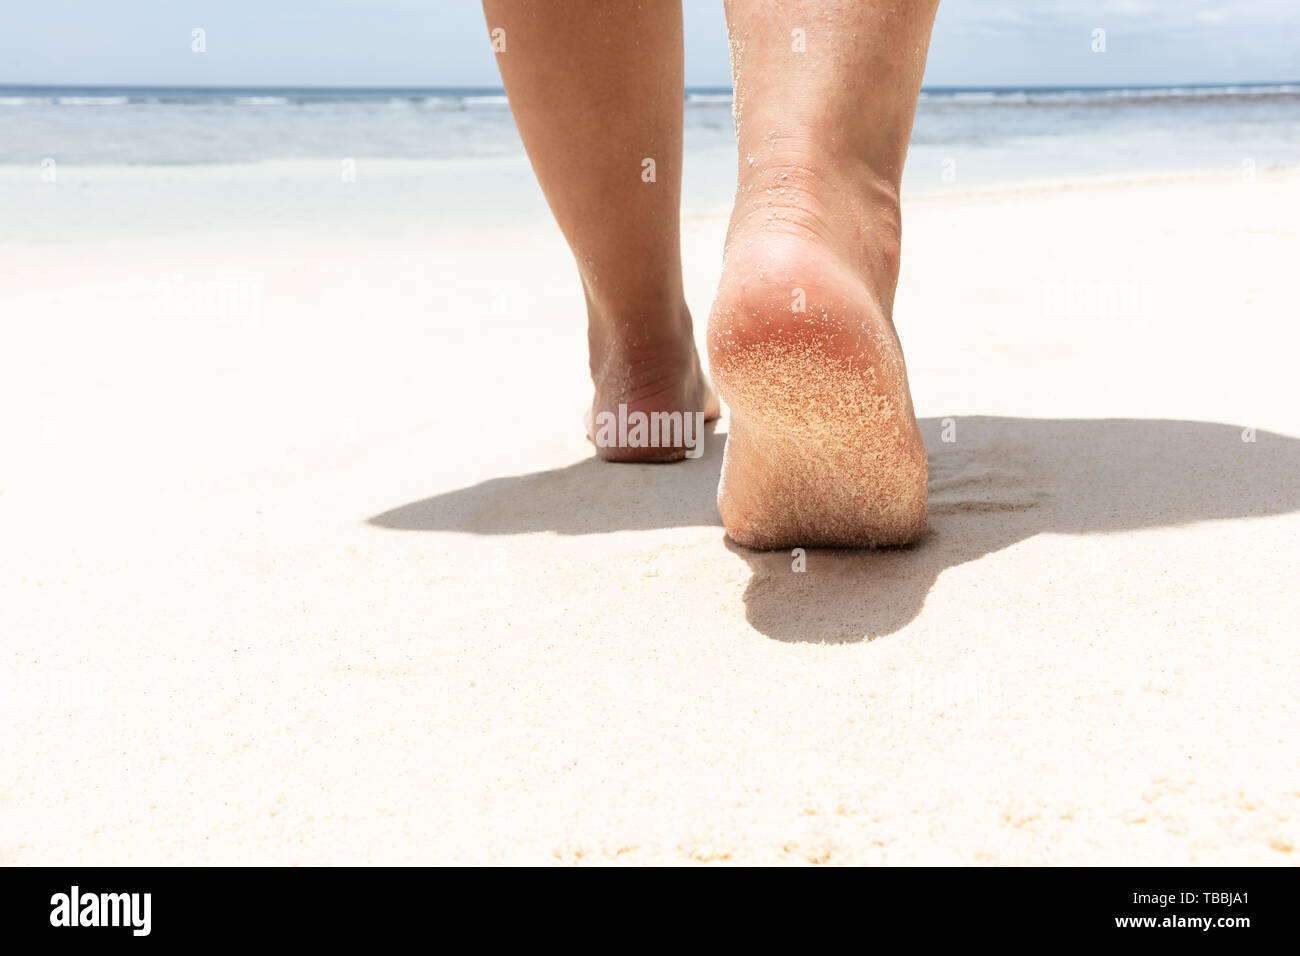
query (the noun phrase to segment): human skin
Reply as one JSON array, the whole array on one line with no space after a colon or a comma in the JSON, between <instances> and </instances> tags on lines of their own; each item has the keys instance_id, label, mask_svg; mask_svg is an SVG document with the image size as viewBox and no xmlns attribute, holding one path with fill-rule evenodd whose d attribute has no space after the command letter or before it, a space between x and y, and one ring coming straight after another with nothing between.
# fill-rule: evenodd
<instances>
[{"instance_id":1,"label":"human skin","mask_svg":"<svg viewBox=\"0 0 1300 956\"><path fill-rule=\"evenodd\" d=\"M755 547L888 545L909 542L925 530L927 465L892 312L901 251L900 182L938 0L727 0L739 155L738 186L708 331L710 370L732 413L717 504L728 532L739 543ZM717 413L717 402L700 368L682 288L679 219L683 105L682 27L680 3L484 1L489 27L504 29L506 48L496 54L516 122L544 193L573 251L586 298L594 415L618 409ZM597 448L601 456L618 460L682 457L683 449Z\"/></svg>"},{"instance_id":2,"label":"human skin","mask_svg":"<svg viewBox=\"0 0 1300 956\"><path fill-rule=\"evenodd\" d=\"M739 152L738 189L725 247L724 266L708 329L710 370L732 413L718 502L727 532L741 544L765 548L805 545L849 546L905 544L925 529L927 460L914 414L901 345L891 317L901 252L900 182L938 0L794 0L776 5L756 0L728 0Z\"/></svg>"},{"instance_id":3,"label":"human skin","mask_svg":"<svg viewBox=\"0 0 1300 956\"><path fill-rule=\"evenodd\" d=\"M483 0L489 29L503 29L505 48L496 55L515 121L545 196L575 258L586 301L590 369L594 387L591 416L615 415L623 403L629 412L702 412L715 419L720 408L700 366L683 289L680 244L680 215L683 107L683 45L680 3L536 2L532 0ZM685 447L635 448L597 445L600 456L625 462L684 458Z\"/></svg>"}]
</instances>

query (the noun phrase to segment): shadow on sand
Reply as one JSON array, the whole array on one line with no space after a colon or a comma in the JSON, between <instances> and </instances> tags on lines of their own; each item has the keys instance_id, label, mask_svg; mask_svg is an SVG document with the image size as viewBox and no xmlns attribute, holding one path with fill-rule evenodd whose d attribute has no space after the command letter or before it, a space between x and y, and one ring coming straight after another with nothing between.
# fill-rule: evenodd
<instances>
[{"instance_id":1,"label":"shadow on sand","mask_svg":"<svg viewBox=\"0 0 1300 956\"><path fill-rule=\"evenodd\" d=\"M1300 509L1300 440L1260 430L1244 442L1242 426L1189 421L1122 419L1032 419L976 416L952 419L954 441L942 441L944 419L921 420L930 456L930 517L928 534L911 546L873 551L824 550L808 553L808 564L816 573L792 573L789 551L757 552L726 542L753 570L744 597L749 623L776 640L842 642L869 639L897 631L915 618L940 572L1042 533L1083 534L1172 526L1199 521L1282 514ZM726 435L709 433L702 458L671 465L610 465L593 458L562 469L496 479L405 505L370 519L372 525L393 529L503 535L547 530L568 535L687 526L719 526L714 499ZM806 609L815 620L791 620L791 605ZM586 506L594 499L607 504L597 511Z\"/></svg>"}]
</instances>

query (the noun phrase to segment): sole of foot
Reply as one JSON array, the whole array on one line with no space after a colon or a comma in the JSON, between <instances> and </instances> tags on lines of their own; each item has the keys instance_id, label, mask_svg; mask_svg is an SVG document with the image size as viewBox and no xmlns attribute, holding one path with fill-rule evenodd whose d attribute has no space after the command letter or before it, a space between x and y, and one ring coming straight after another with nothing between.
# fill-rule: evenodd
<instances>
[{"instance_id":1,"label":"sole of foot","mask_svg":"<svg viewBox=\"0 0 1300 956\"><path fill-rule=\"evenodd\" d=\"M872 278L813 230L790 226L790 217L756 215L732 229L720 287L709 322L710 371L731 416L717 503L727 532L736 543L758 549L808 547L875 547L907 544L920 536L926 527L927 457L913 411L901 347L890 316L897 265ZM872 288L888 282L883 293Z\"/></svg>"}]
</instances>

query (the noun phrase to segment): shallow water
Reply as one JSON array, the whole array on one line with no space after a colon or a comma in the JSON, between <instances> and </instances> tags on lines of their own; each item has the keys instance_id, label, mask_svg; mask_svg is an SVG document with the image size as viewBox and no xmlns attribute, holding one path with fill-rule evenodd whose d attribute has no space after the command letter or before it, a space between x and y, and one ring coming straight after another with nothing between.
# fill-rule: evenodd
<instances>
[{"instance_id":1,"label":"shallow water","mask_svg":"<svg viewBox=\"0 0 1300 956\"><path fill-rule=\"evenodd\" d=\"M522 147L501 90L77 88L0 87L0 165L37 166L48 156L62 165L184 165L312 158L463 158L522 155ZM905 187L914 190L976 187L1000 182L1154 170L1245 169L1300 163L1300 83L1262 86L1012 90L926 90L919 103ZM735 152L729 90L691 90L686 97L686 144L691 153Z\"/></svg>"}]
</instances>

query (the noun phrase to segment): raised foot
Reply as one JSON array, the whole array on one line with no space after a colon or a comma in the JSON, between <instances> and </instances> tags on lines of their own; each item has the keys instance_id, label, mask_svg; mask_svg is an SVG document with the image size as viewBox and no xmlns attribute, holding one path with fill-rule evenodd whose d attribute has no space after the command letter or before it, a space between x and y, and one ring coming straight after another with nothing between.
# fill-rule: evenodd
<instances>
[{"instance_id":1,"label":"raised foot","mask_svg":"<svg viewBox=\"0 0 1300 956\"><path fill-rule=\"evenodd\" d=\"M596 392L586 418L587 434L602 459L617 462L668 462L699 457L703 450L703 423L719 417L720 404L699 363L687 316L682 332L657 341L613 342L609 336L592 336L592 374Z\"/></svg>"},{"instance_id":2,"label":"raised foot","mask_svg":"<svg viewBox=\"0 0 1300 956\"><path fill-rule=\"evenodd\" d=\"M873 280L816 237L771 229L733 238L709 326L710 367L716 385L732 413L717 503L727 532L737 543L762 550L803 546L846 547L900 545L918 538L926 527L927 457L913 411L901 349L888 312L894 276Z\"/></svg>"}]
</instances>

